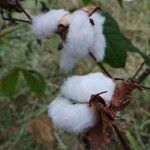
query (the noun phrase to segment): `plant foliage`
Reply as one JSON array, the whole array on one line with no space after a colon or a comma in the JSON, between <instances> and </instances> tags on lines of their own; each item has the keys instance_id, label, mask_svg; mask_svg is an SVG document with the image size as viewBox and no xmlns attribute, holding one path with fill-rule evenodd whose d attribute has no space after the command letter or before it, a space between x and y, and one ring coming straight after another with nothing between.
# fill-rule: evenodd
<instances>
[{"instance_id":1,"label":"plant foliage","mask_svg":"<svg viewBox=\"0 0 150 150\"><path fill-rule=\"evenodd\" d=\"M45 87L46 89L46 85L43 75L38 72L34 70L28 70L17 68L15 68L6 75L0 80L1 82L1 89L0 87L2 94L4 94L6 96L10 97L14 95L16 90L17 85L19 76L19 72L22 72L24 76L25 81L26 79L27 84L33 92L37 94L38 95L44 95Z\"/></svg>"},{"instance_id":2,"label":"plant foliage","mask_svg":"<svg viewBox=\"0 0 150 150\"><path fill-rule=\"evenodd\" d=\"M106 43L107 43L105 60L104 61L111 66L116 68L120 68L125 66L127 57L127 52L134 52L140 54L148 65L150 65L150 61L148 57L132 44L130 40L125 37L121 32L119 28L118 24L115 20L109 13L105 12L100 12L105 18L106 19L104 25L104 32L106 39Z\"/></svg>"}]
</instances>

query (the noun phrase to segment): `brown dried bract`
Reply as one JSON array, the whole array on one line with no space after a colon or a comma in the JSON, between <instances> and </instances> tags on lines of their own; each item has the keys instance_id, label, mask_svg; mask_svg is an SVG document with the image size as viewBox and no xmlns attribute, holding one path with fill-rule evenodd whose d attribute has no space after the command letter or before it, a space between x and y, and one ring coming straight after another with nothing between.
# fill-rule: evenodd
<instances>
[{"instance_id":1,"label":"brown dried bract","mask_svg":"<svg viewBox=\"0 0 150 150\"><path fill-rule=\"evenodd\" d=\"M102 97L98 96L101 94L95 94L97 95L92 95L90 100L89 102L89 106L97 112L97 118L98 122L97 122L96 126L93 127L89 129L85 136L87 139L89 143L91 149L94 150L102 150L106 148L106 145L110 143L111 138L113 129L112 126L113 119L109 114L107 111L108 107L102 98Z\"/></svg>"},{"instance_id":2,"label":"brown dried bract","mask_svg":"<svg viewBox=\"0 0 150 150\"><path fill-rule=\"evenodd\" d=\"M129 103L131 99L131 95L133 91L133 90L138 89L140 89L140 86L138 80L130 78L131 79L129 79L125 81L120 85L115 88L114 94L110 104L110 109L113 111L120 111L124 109Z\"/></svg>"},{"instance_id":3,"label":"brown dried bract","mask_svg":"<svg viewBox=\"0 0 150 150\"><path fill-rule=\"evenodd\" d=\"M117 134L124 148L125 149L129 150L130 148L126 142L126 141L116 125L115 124L116 113L119 111L121 111L129 104L131 95L134 89L140 89L140 86L138 80L134 79L129 79L125 81L120 85L115 88L114 94L110 103L111 104L106 104L101 96L99 95L103 93L101 93L94 95L92 95L90 100L89 103L89 107L93 108L97 113L97 125L89 129L87 133L85 135L86 138L89 143L91 149L94 150L101 150L105 149L108 144L110 143L113 131L114 130Z\"/></svg>"},{"instance_id":4,"label":"brown dried bract","mask_svg":"<svg viewBox=\"0 0 150 150\"><path fill-rule=\"evenodd\" d=\"M90 16L98 9L100 8L95 5L90 4L92 5L88 5L85 7L81 8L81 10L85 11L88 15L89 16Z\"/></svg>"}]
</instances>

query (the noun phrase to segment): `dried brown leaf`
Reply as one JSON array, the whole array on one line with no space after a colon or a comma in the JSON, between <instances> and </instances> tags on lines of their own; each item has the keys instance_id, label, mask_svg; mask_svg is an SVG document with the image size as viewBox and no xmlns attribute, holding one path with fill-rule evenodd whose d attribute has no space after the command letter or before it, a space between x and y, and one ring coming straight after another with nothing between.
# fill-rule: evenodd
<instances>
[{"instance_id":1,"label":"dried brown leaf","mask_svg":"<svg viewBox=\"0 0 150 150\"><path fill-rule=\"evenodd\" d=\"M29 119L28 126L28 132L33 135L38 143L52 145L56 142L55 141L53 137L53 132L54 130L52 125L48 118L44 115L40 116L38 116L30 120Z\"/></svg>"}]
</instances>

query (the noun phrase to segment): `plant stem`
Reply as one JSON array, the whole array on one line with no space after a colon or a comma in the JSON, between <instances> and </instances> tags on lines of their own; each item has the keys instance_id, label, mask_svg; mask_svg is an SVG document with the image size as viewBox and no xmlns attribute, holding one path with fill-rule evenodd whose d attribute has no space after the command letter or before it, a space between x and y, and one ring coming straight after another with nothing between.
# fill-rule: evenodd
<instances>
[{"instance_id":1,"label":"plant stem","mask_svg":"<svg viewBox=\"0 0 150 150\"><path fill-rule=\"evenodd\" d=\"M145 63L145 61L143 61L143 62L140 66L135 73L132 78L136 78L136 77L143 67Z\"/></svg>"},{"instance_id":2,"label":"plant stem","mask_svg":"<svg viewBox=\"0 0 150 150\"><path fill-rule=\"evenodd\" d=\"M112 78L112 77L102 64L99 62L97 62L95 57L90 51L89 54L91 57L97 64L100 68L102 71L103 69L103 71L108 77Z\"/></svg>"},{"instance_id":3,"label":"plant stem","mask_svg":"<svg viewBox=\"0 0 150 150\"><path fill-rule=\"evenodd\" d=\"M17 1L18 6L22 9L22 11L27 17L30 21L31 24L32 21L31 16L27 13L18 0Z\"/></svg>"},{"instance_id":4,"label":"plant stem","mask_svg":"<svg viewBox=\"0 0 150 150\"><path fill-rule=\"evenodd\" d=\"M150 67L146 68L145 70L138 78L139 83L143 82L150 74Z\"/></svg>"}]
</instances>

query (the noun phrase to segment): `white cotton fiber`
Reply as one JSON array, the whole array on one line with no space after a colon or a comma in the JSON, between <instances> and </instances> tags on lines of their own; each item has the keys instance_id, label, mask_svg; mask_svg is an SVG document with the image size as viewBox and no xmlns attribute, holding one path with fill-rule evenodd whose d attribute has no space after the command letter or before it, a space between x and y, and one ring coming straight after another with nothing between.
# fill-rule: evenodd
<instances>
[{"instance_id":1,"label":"white cotton fiber","mask_svg":"<svg viewBox=\"0 0 150 150\"><path fill-rule=\"evenodd\" d=\"M76 63L78 61L77 57L75 57L71 55L69 54L71 53L65 53L67 52L63 51L62 50L59 62L60 68L67 71L71 69L72 67L73 69L73 67Z\"/></svg>"},{"instance_id":2,"label":"white cotton fiber","mask_svg":"<svg viewBox=\"0 0 150 150\"><path fill-rule=\"evenodd\" d=\"M71 55L73 59L74 58L76 57L78 59L87 56L89 52L89 48L90 48L94 40L94 33L93 28L89 20L89 18L87 14L84 11L78 10L69 15L69 27L67 36L65 42L63 43L63 47L64 47L62 51L64 51L64 53L68 53L70 57ZM64 64L67 64L67 60L66 58L66 63ZM72 66L73 68L73 65Z\"/></svg>"},{"instance_id":3,"label":"white cotton fiber","mask_svg":"<svg viewBox=\"0 0 150 150\"><path fill-rule=\"evenodd\" d=\"M105 53L106 46L106 42L105 37L103 33L103 24L104 26L105 17L102 16L99 12L95 12L90 18L94 21L94 27L93 25L94 31L94 42L90 49L90 50L97 60L98 61L102 61L104 57Z\"/></svg>"},{"instance_id":4,"label":"white cotton fiber","mask_svg":"<svg viewBox=\"0 0 150 150\"><path fill-rule=\"evenodd\" d=\"M88 53L88 48L90 47L94 40L94 35L93 31L92 26L90 23L88 15L83 11L79 10L74 12L69 16L69 24L70 22L68 33L66 39L66 43L64 43L64 48L67 52L72 54L73 56L82 57L87 55Z\"/></svg>"},{"instance_id":5,"label":"white cotton fiber","mask_svg":"<svg viewBox=\"0 0 150 150\"><path fill-rule=\"evenodd\" d=\"M50 104L48 109L48 113L49 117L51 117L54 124L57 128L61 128L64 129L69 132L77 134L85 132L87 128L92 127L95 123L95 116L96 118L94 111L87 105L89 104L73 104L68 100L64 98L58 97L51 103Z\"/></svg>"},{"instance_id":6,"label":"white cotton fiber","mask_svg":"<svg viewBox=\"0 0 150 150\"><path fill-rule=\"evenodd\" d=\"M115 84L111 78L107 77L102 73L89 73L91 74L79 76L77 75L70 77L65 81L61 88L61 94L65 97L72 100L80 102L88 102L90 99L91 95L100 93L101 92L107 91L107 93L101 94L101 96L106 102L110 102L115 88Z\"/></svg>"},{"instance_id":7,"label":"white cotton fiber","mask_svg":"<svg viewBox=\"0 0 150 150\"><path fill-rule=\"evenodd\" d=\"M50 10L50 11L44 14L42 14L35 16L32 17L32 29L34 34L39 38L47 37L51 35L55 32L56 32L59 22L64 15L68 14L68 12L62 9L55 10L54 8L54 10Z\"/></svg>"}]
</instances>

